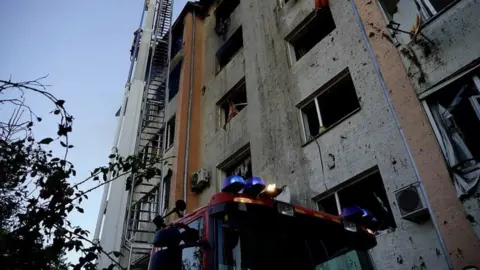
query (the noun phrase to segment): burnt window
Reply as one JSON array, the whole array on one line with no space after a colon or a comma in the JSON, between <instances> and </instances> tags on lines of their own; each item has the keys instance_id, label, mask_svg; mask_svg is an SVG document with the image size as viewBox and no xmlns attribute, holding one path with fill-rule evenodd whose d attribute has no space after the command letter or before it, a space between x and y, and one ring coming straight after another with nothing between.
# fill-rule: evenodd
<instances>
[{"instance_id":1,"label":"burnt window","mask_svg":"<svg viewBox=\"0 0 480 270\"><path fill-rule=\"evenodd\" d=\"M337 209L341 210L347 207L354 206L358 206L369 211L378 221L378 231L387 231L397 227L394 218L385 189L382 178L378 170L374 169L363 173L357 177L349 181L341 188L327 197L318 201L319 210L336 215L342 214Z\"/></svg>"},{"instance_id":2,"label":"burnt window","mask_svg":"<svg viewBox=\"0 0 480 270\"><path fill-rule=\"evenodd\" d=\"M334 30L336 26L334 21L329 7L328 6L315 11L309 15L286 39L291 45L292 51L292 57L297 61L301 58L308 52L318 43L322 40Z\"/></svg>"},{"instance_id":3,"label":"burnt window","mask_svg":"<svg viewBox=\"0 0 480 270\"><path fill-rule=\"evenodd\" d=\"M216 21L215 30L218 35L224 37L227 33L229 28L230 22L230 17L231 15L238 6L240 4L240 0L220 0L217 7L215 11Z\"/></svg>"},{"instance_id":4,"label":"burnt window","mask_svg":"<svg viewBox=\"0 0 480 270\"><path fill-rule=\"evenodd\" d=\"M442 89L429 96L424 104L438 141L443 152L447 163L453 173L458 195L468 195L469 191L476 185L472 185L478 178L480 170L480 76L476 75L472 76L470 75L462 78L449 84Z\"/></svg>"},{"instance_id":5,"label":"burnt window","mask_svg":"<svg viewBox=\"0 0 480 270\"><path fill-rule=\"evenodd\" d=\"M337 124L352 114L360 109L360 106L354 85L351 77L348 71L342 73L334 78L323 87L318 90L319 94L311 100L301 107L302 118L304 129L305 140L308 141Z\"/></svg>"},{"instance_id":6,"label":"burnt window","mask_svg":"<svg viewBox=\"0 0 480 270\"><path fill-rule=\"evenodd\" d=\"M223 127L242 110L247 106L247 100L246 89L245 78L242 78L217 104L221 112L220 118L221 116L220 122Z\"/></svg>"},{"instance_id":7,"label":"burnt window","mask_svg":"<svg viewBox=\"0 0 480 270\"><path fill-rule=\"evenodd\" d=\"M217 67L218 65L217 72L218 72L224 68L233 58L240 50L243 46L243 34L241 26L221 47L217 52L216 54L217 62Z\"/></svg>"}]
</instances>

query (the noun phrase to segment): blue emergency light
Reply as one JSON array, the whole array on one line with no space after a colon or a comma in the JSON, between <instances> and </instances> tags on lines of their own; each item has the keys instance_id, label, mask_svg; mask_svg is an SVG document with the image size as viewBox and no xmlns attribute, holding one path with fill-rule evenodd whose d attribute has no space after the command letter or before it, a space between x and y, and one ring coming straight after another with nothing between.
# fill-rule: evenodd
<instances>
[{"instance_id":1,"label":"blue emergency light","mask_svg":"<svg viewBox=\"0 0 480 270\"><path fill-rule=\"evenodd\" d=\"M259 195L265 188L265 184L263 180L261 178L257 177L252 177L248 179L247 178L243 193L250 196L255 197Z\"/></svg>"},{"instance_id":2,"label":"blue emergency light","mask_svg":"<svg viewBox=\"0 0 480 270\"><path fill-rule=\"evenodd\" d=\"M233 176L229 176L226 178L225 179L222 186L222 192L237 193L239 192L245 187L246 183L244 179L240 176L235 175Z\"/></svg>"}]
</instances>

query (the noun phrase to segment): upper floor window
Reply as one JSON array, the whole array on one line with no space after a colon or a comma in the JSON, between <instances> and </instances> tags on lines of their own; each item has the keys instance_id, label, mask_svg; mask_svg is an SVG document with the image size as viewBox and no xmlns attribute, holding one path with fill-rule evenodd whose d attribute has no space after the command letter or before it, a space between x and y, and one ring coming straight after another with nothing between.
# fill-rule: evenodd
<instances>
[{"instance_id":1,"label":"upper floor window","mask_svg":"<svg viewBox=\"0 0 480 270\"><path fill-rule=\"evenodd\" d=\"M314 11L296 28L285 38L289 45L289 49L292 62L298 61L301 58L307 53L318 43L331 33L336 27L329 7L327 7Z\"/></svg>"},{"instance_id":2,"label":"upper floor window","mask_svg":"<svg viewBox=\"0 0 480 270\"><path fill-rule=\"evenodd\" d=\"M240 0L219 0L215 11L216 21L215 30L218 35L224 37L228 32L228 31L230 24L230 17L231 15L240 3Z\"/></svg>"},{"instance_id":3,"label":"upper floor window","mask_svg":"<svg viewBox=\"0 0 480 270\"><path fill-rule=\"evenodd\" d=\"M245 78L242 78L231 90L227 92L227 93L217 104L220 110L220 121L221 125L225 128L225 125L233 118L242 110L247 106L247 100L246 89Z\"/></svg>"},{"instance_id":4,"label":"upper floor window","mask_svg":"<svg viewBox=\"0 0 480 270\"><path fill-rule=\"evenodd\" d=\"M420 31L421 26L424 22L455 2L458 0L378 0L389 22L389 28L393 30L391 33L400 43L404 44L408 43L413 35Z\"/></svg>"},{"instance_id":5,"label":"upper floor window","mask_svg":"<svg viewBox=\"0 0 480 270\"><path fill-rule=\"evenodd\" d=\"M224 68L234 57L240 50L243 46L243 34L242 27L239 27L235 32L221 47L217 52L216 54L217 62L217 72L218 72Z\"/></svg>"},{"instance_id":6,"label":"upper floor window","mask_svg":"<svg viewBox=\"0 0 480 270\"><path fill-rule=\"evenodd\" d=\"M245 179L251 178L253 174L252 173L252 162L250 148L249 144L243 147L232 155L218 166L219 169L223 171L223 176L225 177L235 175L243 177Z\"/></svg>"},{"instance_id":7,"label":"upper floor window","mask_svg":"<svg viewBox=\"0 0 480 270\"><path fill-rule=\"evenodd\" d=\"M302 119L304 130L305 141L309 141L340 122L347 117L359 110L360 106L354 85L351 77L348 71L343 72L326 84L326 86L321 87L315 97L306 102L300 107L301 111Z\"/></svg>"},{"instance_id":8,"label":"upper floor window","mask_svg":"<svg viewBox=\"0 0 480 270\"><path fill-rule=\"evenodd\" d=\"M450 168L456 188L458 196L468 196L471 190L475 188L476 183L480 176L480 75L470 75L459 79L449 84L440 90L429 96L423 103L430 121L447 163Z\"/></svg>"}]
</instances>

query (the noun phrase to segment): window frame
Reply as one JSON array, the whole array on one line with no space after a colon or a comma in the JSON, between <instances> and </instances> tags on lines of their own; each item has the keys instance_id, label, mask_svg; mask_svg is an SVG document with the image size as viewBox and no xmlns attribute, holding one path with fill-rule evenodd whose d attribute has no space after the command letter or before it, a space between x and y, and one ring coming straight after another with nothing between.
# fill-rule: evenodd
<instances>
[{"instance_id":1,"label":"window frame","mask_svg":"<svg viewBox=\"0 0 480 270\"><path fill-rule=\"evenodd\" d=\"M319 206L321 201L328 198L330 196L334 196L337 208L337 215L341 215L342 206L340 197L338 193L374 175L374 174L378 174L383 182L383 178L378 167L375 167L368 169L361 173L353 177L353 179L346 181L314 198L313 200L315 203L317 210L323 212L323 211ZM387 202L389 207L390 213L395 223L395 228L399 228L395 221L395 216L393 213L393 208L388 200L387 190L384 183L382 183L387 198Z\"/></svg>"},{"instance_id":2,"label":"window frame","mask_svg":"<svg viewBox=\"0 0 480 270\"><path fill-rule=\"evenodd\" d=\"M315 93L312 98L307 98L308 101L301 102L302 105L298 107L303 136L304 144L307 144L325 133L332 129L339 124L356 113L361 110L361 106L360 101L358 107L347 114L333 123L328 127L322 130L323 126L323 123L320 105L318 99L319 98L333 87L333 88L340 83L349 76L353 85L353 90L358 100L358 97L353 78L347 68L328 82L319 88L318 93ZM308 121L305 123L305 117L307 117L303 109L312 103L314 101L317 115L317 119L319 123L319 133L315 135L307 134ZM334 91L336 89L331 89Z\"/></svg>"},{"instance_id":3,"label":"window frame","mask_svg":"<svg viewBox=\"0 0 480 270\"><path fill-rule=\"evenodd\" d=\"M223 96L220 99L217 103L218 115L218 123L217 128L227 129L226 128L228 123L230 123L236 116L232 117L229 122L228 120L228 111L225 111L224 104L225 106L226 102L230 100L230 98L241 91L245 90L245 94L246 104L239 110L237 115L246 108L247 108L248 104L248 100L246 84L245 76L244 76Z\"/></svg>"},{"instance_id":4,"label":"window frame","mask_svg":"<svg viewBox=\"0 0 480 270\"><path fill-rule=\"evenodd\" d=\"M422 19L421 25L421 29L437 18L442 14L463 0L454 0L444 8L438 11L436 11L432 4L429 0L411 0L420 8L419 11ZM382 0L376 0L376 3L383 16L385 20L389 23L394 19L384 8L382 4ZM394 41L395 46L401 45L400 44L396 37L392 37ZM388 29L391 35L394 30Z\"/></svg>"},{"instance_id":5,"label":"window frame","mask_svg":"<svg viewBox=\"0 0 480 270\"><path fill-rule=\"evenodd\" d=\"M335 27L326 35L321 39L301 57L297 58L295 47L292 42L299 39L299 36L303 36L306 34L302 32L311 25L310 24L314 22L317 18L321 16L325 16L325 14L319 14L319 11L315 10L310 13L295 27L290 32L285 38L284 41L286 45L290 66L292 66L296 63L313 49L321 42L327 38L337 27L337 26L329 5L321 9L328 8L334 25ZM279 0L282 1L284 0Z\"/></svg>"},{"instance_id":6,"label":"window frame","mask_svg":"<svg viewBox=\"0 0 480 270\"><path fill-rule=\"evenodd\" d=\"M163 129L165 133L166 131L165 142L165 148L164 153L165 153L171 149L174 146L175 142L175 137L176 129L175 131L176 125L176 115L174 115L165 123L165 127ZM170 123L173 123L173 137L171 145L170 142L169 144L171 137L171 132L172 124Z\"/></svg>"},{"instance_id":7,"label":"window frame","mask_svg":"<svg viewBox=\"0 0 480 270\"><path fill-rule=\"evenodd\" d=\"M440 148L446 165L449 170L451 170L451 167L446 159L445 154L446 156L446 150L444 144L440 142L442 141L442 137L440 131L431 111L429 103L427 101L431 95L440 91L446 87L451 83L454 83L466 77L466 78L470 77L470 78L477 89L479 93L479 95L475 95L471 97L479 97L480 95L480 66L475 68L478 72L473 71L469 74L464 74L463 76L459 76L452 80L441 88L436 89L436 91L429 92L429 94L421 99L421 102L431 127L434 132L435 137Z\"/></svg>"}]
</instances>

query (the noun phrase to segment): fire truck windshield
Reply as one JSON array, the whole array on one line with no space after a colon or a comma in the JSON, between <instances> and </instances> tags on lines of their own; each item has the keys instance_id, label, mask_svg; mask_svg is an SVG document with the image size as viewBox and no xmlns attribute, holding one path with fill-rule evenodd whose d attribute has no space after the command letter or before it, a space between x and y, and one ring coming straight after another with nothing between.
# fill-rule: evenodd
<instances>
[{"instance_id":1,"label":"fire truck windshield","mask_svg":"<svg viewBox=\"0 0 480 270\"><path fill-rule=\"evenodd\" d=\"M295 269L304 270L323 269L373 269L368 253L356 250L352 243L352 238L355 234L347 231L339 224L330 223L320 219L304 215L292 217L279 214L272 211L252 211L227 213L216 219L217 255L218 269L225 270Z\"/></svg>"}]
</instances>

